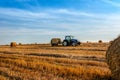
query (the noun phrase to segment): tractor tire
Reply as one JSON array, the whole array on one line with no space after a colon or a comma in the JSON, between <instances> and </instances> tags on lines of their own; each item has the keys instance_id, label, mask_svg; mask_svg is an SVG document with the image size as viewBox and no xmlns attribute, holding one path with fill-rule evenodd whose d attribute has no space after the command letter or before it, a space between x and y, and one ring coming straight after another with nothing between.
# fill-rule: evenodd
<instances>
[{"instance_id":1,"label":"tractor tire","mask_svg":"<svg viewBox=\"0 0 120 80\"><path fill-rule=\"evenodd\" d=\"M74 42L73 41L72 46L76 46L78 45Z\"/></svg>"},{"instance_id":2,"label":"tractor tire","mask_svg":"<svg viewBox=\"0 0 120 80\"><path fill-rule=\"evenodd\" d=\"M54 45L55 44L51 44L52 48Z\"/></svg>"},{"instance_id":3,"label":"tractor tire","mask_svg":"<svg viewBox=\"0 0 120 80\"><path fill-rule=\"evenodd\" d=\"M63 41L63 46L67 46L68 44L68 42L67 41Z\"/></svg>"}]
</instances>

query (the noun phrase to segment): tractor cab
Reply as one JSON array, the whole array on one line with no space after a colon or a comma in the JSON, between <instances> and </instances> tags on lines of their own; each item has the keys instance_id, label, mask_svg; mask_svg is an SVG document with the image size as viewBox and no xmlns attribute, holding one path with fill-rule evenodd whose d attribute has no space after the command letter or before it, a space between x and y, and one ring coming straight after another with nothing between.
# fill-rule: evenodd
<instances>
[{"instance_id":1,"label":"tractor cab","mask_svg":"<svg viewBox=\"0 0 120 80\"><path fill-rule=\"evenodd\" d=\"M74 38L74 36L65 36L65 40L69 40L68 41Z\"/></svg>"}]
</instances>

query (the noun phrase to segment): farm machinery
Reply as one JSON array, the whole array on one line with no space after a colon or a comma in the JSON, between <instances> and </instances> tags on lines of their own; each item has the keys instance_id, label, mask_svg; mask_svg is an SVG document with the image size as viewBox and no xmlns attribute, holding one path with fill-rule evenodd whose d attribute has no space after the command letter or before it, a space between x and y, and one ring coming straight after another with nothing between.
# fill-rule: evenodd
<instances>
[{"instance_id":1,"label":"farm machinery","mask_svg":"<svg viewBox=\"0 0 120 80\"><path fill-rule=\"evenodd\" d=\"M52 38L51 41L51 46L59 46L57 45L62 44L64 46L76 46L81 44L81 42L76 39L75 40L73 36L65 36L65 38L62 42L60 38Z\"/></svg>"}]
</instances>

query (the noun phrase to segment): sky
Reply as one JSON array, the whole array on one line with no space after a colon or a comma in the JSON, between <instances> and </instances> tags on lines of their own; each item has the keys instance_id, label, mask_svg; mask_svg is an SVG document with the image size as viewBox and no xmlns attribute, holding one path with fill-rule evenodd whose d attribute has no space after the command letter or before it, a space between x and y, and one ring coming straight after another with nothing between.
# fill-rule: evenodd
<instances>
[{"instance_id":1,"label":"sky","mask_svg":"<svg viewBox=\"0 0 120 80\"><path fill-rule=\"evenodd\" d=\"M13 41L15 41L18 43L49 43L52 37L59 37L63 40L65 35L72 35L79 40L83 42L88 41L97 41L99 40L108 41L112 40L118 36L119 36L120 32L120 0L0 0L0 44L8 44Z\"/></svg>"}]
</instances>

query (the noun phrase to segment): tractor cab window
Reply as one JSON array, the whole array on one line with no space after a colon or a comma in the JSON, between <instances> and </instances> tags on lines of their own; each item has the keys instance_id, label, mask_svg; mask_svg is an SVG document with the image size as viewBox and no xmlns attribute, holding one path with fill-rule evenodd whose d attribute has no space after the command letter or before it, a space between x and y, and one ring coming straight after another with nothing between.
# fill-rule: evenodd
<instances>
[{"instance_id":1,"label":"tractor cab window","mask_svg":"<svg viewBox=\"0 0 120 80\"><path fill-rule=\"evenodd\" d=\"M66 36L65 38L66 40L70 40L73 39L73 36Z\"/></svg>"}]
</instances>

